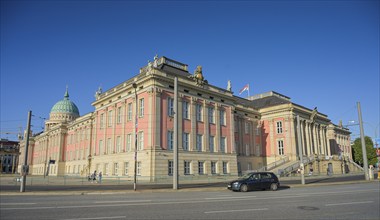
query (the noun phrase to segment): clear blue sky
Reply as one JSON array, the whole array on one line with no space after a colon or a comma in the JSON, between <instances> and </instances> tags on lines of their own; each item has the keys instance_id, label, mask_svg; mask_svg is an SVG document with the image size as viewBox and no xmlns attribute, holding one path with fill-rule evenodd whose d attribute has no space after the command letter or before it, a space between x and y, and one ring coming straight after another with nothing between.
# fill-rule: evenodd
<instances>
[{"instance_id":1,"label":"clear blue sky","mask_svg":"<svg viewBox=\"0 0 380 220\"><path fill-rule=\"evenodd\" d=\"M76 103L82 115L93 111L94 93L100 85L106 90L138 74L139 68L146 65L156 54L174 59L189 65L191 73L198 65L202 65L205 78L213 85L225 88L228 80L232 80L232 88L236 95L245 84L249 83L251 95L273 90L290 97L293 102L311 109L316 107L337 125L341 119L345 125L351 120L357 120L356 102L361 102L366 135L374 137L376 129L379 138L379 100L379 0L327 1L248 1L231 0L223 1L100 1L3 1L1 6L1 138L15 139L20 126L25 130L28 110L33 110L33 132L39 132L44 124L42 118L48 118L52 106L63 97L67 84L69 88L70 99ZM359 133L359 128L350 126L354 139Z\"/></svg>"}]
</instances>

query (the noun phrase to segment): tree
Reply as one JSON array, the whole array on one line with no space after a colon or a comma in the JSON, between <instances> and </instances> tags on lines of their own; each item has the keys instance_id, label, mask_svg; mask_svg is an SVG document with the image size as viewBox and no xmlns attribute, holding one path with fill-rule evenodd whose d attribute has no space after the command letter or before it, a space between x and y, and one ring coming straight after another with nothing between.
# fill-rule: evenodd
<instances>
[{"instance_id":1,"label":"tree","mask_svg":"<svg viewBox=\"0 0 380 220\"><path fill-rule=\"evenodd\" d=\"M365 136L365 142L367 154L368 165L375 165L377 162L376 150L373 146L373 142L371 138L367 136ZM362 151L361 138L356 138L352 147L353 154L353 158L354 162L359 163L357 164L363 165L363 155Z\"/></svg>"}]
</instances>

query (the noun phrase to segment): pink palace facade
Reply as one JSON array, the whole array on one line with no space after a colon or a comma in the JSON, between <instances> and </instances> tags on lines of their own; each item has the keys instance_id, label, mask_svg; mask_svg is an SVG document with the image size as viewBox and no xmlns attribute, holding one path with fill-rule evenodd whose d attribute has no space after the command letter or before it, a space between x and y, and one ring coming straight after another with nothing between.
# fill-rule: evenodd
<instances>
[{"instance_id":1,"label":"pink palace facade","mask_svg":"<svg viewBox=\"0 0 380 220\"><path fill-rule=\"evenodd\" d=\"M173 150L174 118L173 103L178 102L178 126L179 176L183 178L196 176L209 178L227 175L234 176L250 170L269 170L282 164L283 168L293 166L298 160L297 132L296 115L301 116L301 134L303 153L308 160L306 165L316 168L318 159L318 166L333 166L335 172L341 172L344 163L351 161L350 133L346 128L332 123L325 114L291 102L289 98L273 91L244 99L233 95L230 84L226 89L214 86L205 79L200 65L193 74L189 73L187 65L165 57L156 58L141 69L137 75L104 92L99 89L95 95L93 112L80 116L78 108L69 98L67 89L63 99L53 106L43 132L33 135L30 139L28 155L29 175L87 175L95 170L102 171L105 177L115 176L129 178L134 175L134 161L135 141L137 141L137 178L149 181L156 181L170 177L173 172ZM174 77L178 77L178 101L174 99ZM25 143L22 139L20 146L22 159L25 151ZM137 135L135 128L137 118Z\"/></svg>"}]
</instances>

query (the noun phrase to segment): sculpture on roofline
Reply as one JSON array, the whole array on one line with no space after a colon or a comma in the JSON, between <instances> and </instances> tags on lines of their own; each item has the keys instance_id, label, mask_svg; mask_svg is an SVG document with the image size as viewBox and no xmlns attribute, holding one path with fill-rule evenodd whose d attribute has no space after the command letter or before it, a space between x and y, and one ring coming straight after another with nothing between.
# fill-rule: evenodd
<instances>
[{"instance_id":1,"label":"sculpture on roofline","mask_svg":"<svg viewBox=\"0 0 380 220\"><path fill-rule=\"evenodd\" d=\"M206 85L204 84L208 84L208 81L204 79L202 71L202 66L198 65L193 75L189 76L189 78L193 79L196 83L196 85L201 86Z\"/></svg>"}]
</instances>

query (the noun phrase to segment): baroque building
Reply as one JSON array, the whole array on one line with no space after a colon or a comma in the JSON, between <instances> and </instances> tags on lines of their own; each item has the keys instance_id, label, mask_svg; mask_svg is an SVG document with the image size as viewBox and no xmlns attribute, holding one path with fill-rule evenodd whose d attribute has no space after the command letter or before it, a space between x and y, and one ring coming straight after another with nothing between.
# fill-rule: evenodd
<instances>
[{"instance_id":1,"label":"baroque building","mask_svg":"<svg viewBox=\"0 0 380 220\"><path fill-rule=\"evenodd\" d=\"M229 82L227 89L220 88L209 83L204 77L201 66L197 67L194 74L189 73L187 65L169 58L156 56L147 66L141 68L137 75L104 92L100 89L96 92L93 112L80 116L77 106L70 100L67 88L63 100L56 103L51 110L49 119L45 123L45 131L30 138L28 159L29 173L35 175L88 175L94 171L102 171L104 176L120 176L128 178L134 175L135 145L137 149L137 175L142 179L153 182L168 178L173 174L174 114L178 114L178 140L179 158L178 171L180 178L193 177L217 177L223 175L235 176L250 170L270 169L269 165L275 163L275 167L280 168L279 160L282 166L291 166L298 161L299 151L297 146L296 115L301 117L301 134L303 153L308 159L307 164L313 165L313 161L319 158L330 160L335 153L351 159L351 149L349 145L350 133L347 129L332 124L326 115L291 102L289 98L278 93L271 92L250 97L246 99L234 96ZM178 79L178 99L174 100L174 77ZM25 150L25 142L21 141L21 155ZM178 103L178 113L173 110L174 102Z\"/></svg>"}]
</instances>

